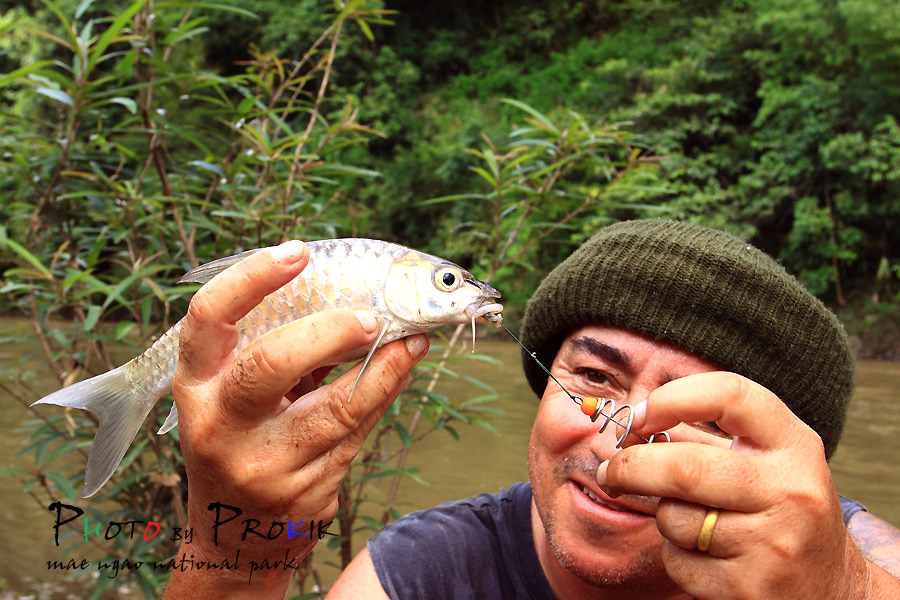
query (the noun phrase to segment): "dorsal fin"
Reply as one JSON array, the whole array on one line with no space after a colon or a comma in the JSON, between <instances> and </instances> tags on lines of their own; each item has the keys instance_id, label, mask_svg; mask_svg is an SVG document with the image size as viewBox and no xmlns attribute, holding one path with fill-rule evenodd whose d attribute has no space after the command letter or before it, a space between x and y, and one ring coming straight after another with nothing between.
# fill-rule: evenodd
<instances>
[{"instance_id":1,"label":"dorsal fin","mask_svg":"<svg viewBox=\"0 0 900 600\"><path fill-rule=\"evenodd\" d=\"M235 255L221 258L199 266L187 272L177 283L197 283L204 284L210 281L217 275L229 267L241 261L251 255L266 248L258 248L245 251Z\"/></svg>"}]
</instances>

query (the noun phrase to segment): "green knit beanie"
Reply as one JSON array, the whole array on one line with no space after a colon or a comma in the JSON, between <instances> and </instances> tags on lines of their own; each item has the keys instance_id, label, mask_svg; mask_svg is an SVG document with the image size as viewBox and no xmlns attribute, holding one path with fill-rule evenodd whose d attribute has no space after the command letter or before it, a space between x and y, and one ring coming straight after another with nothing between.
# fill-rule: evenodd
<instances>
[{"instance_id":1,"label":"green knit beanie","mask_svg":"<svg viewBox=\"0 0 900 600\"><path fill-rule=\"evenodd\" d=\"M832 456L841 435L854 385L854 359L845 333L837 318L769 256L727 233L687 223L656 220L622 222L602 229L547 276L528 303L520 335L524 345L535 352L539 360L549 367L566 335L585 324L605 324L620 327L674 344L767 387L822 438L827 459ZM540 398L549 378L524 350L522 356L527 381Z\"/></svg>"}]
</instances>

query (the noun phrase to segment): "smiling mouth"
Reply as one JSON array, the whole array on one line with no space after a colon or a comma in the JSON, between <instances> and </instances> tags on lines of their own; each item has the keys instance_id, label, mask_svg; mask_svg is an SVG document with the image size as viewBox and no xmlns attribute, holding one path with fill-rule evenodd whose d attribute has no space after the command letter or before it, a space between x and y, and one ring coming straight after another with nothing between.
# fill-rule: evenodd
<instances>
[{"instance_id":1,"label":"smiling mouth","mask_svg":"<svg viewBox=\"0 0 900 600\"><path fill-rule=\"evenodd\" d=\"M598 505L613 511L627 513L634 513L634 511L618 505L606 502L582 484L581 488L582 492L588 496L594 503Z\"/></svg>"}]
</instances>

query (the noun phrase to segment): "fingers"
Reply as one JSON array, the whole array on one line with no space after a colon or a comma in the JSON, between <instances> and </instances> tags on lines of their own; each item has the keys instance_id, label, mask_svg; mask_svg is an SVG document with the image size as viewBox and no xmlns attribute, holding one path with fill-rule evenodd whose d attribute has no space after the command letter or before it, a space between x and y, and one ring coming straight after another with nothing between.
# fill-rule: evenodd
<instances>
[{"instance_id":1,"label":"fingers","mask_svg":"<svg viewBox=\"0 0 900 600\"><path fill-rule=\"evenodd\" d=\"M714 430L711 423L705 422L698 423L682 423L666 430L668 441L665 436L659 435L654 439L652 443L663 443L667 441L688 442L717 446L727 448L733 445L734 441L732 437ZM623 441L621 448L647 444L646 440L639 437L634 432Z\"/></svg>"},{"instance_id":2,"label":"fingers","mask_svg":"<svg viewBox=\"0 0 900 600\"><path fill-rule=\"evenodd\" d=\"M646 402L636 406L634 414L634 427L639 432L661 431L682 423L714 421L727 433L741 438L740 447L766 450L795 446L813 431L793 415L783 402L763 386L733 373L711 372L676 379L653 391Z\"/></svg>"},{"instance_id":3,"label":"fingers","mask_svg":"<svg viewBox=\"0 0 900 600\"><path fill-rule=\"evenodd\" d=\"M289 402L294 402L298 398L316 388L319 385L312 373L303 376L297 384L292 387L292 389L285 394L285 398L287 398Z\"/></svg>"},{"instance_id":4,"label":"fingers","mask_svg":"<svg viewBox=\"0 0 900 600\"><path fill-rule=\"evenodd\" d=\"M650 393L646 402L634 407L633 427L644 435L658 431L670 431L672 443L638 444L625 448L600 465L596 481L611 495L626 493L660 497L656 512L657 529L666 540L661 553L668 575L691 597L705 598L798 597L798 587L786 587L796 572L811 574L805 581L810 597L822 597L842 575L831 540L842 539L844 530L820 439L769 390L734 373L716 372L694 375L669 382ZM733 443L702 432L710 421L735 438ZM701 532L708 545L705 552L697 548ZM717 514L716 520L706 519L709 514Z\"/></svg>"},{"instance_id":5,"label":"fingers","mask_svg":"<svg viewBox=\"0 0 900 600\"><path fill-rule=\"evenodd\" d=\"M335 310L315 313L274 330L255 340L229 365L223 375L219 407L242 427L267 418L273 410L281 406L281 399L306 376L324 365L335 364L349 349L358 349L373 342L378 323L371 313L364 311Z\"/></svg>"},{"instance_id":6,"label":"fingers","mask_svg":"<svg viewBox=\"0 0 900 600\"><path fill-rule=\"evenodd\" d=\"M794 462L805 456L807 460L821 454L821 442L812 430L792 414L778 398L764 387L734 373L710 372L691 376L672 381L653 391L646 401L635 408L633 422L635 429L644 433L671 429L673 443L633 445L621 451L598 469L597 482L609 494L630 493L680 499L694 503L747 512L763 511L772 504L772 491L786 476L772 466L789 455ZM729 449L722 447L726 440L691 430L685 423L714 421L725 431L736 436ZM815 479L815 475L806 472L803 477Z\"/></svg>"},{"instance_id":7,"label":"fingers","mask_svg":"<svg viewBox=\"0 0 900 600\"><path fill-rule=\"evenodd\" d=\"M657 527L661 534L677 547L687 550L696 550L699 536L710 507L676 499L666 498L661 501L657 509ZM707 551L709 555L719 558L728 558L741 552L740 542L745 536L734 535L734 521L729 511L720 510L714 526ZM727 545L721 540L736 540Z\"/></svg>"},{"instance_id":8,"label":"fingers","mask_svg":"<svg viewBox=\"0 0 900 600\"><path fill-rule=\"evenodd\" d=\"M597 473L597 483L605 490L615 495L626 489L628 493L681 499L700 504L748 512L763 510L768 506L768 500L764 494L747 495L745 489L766 489L768 476L759 469L765 466L751 456L719 447L690 443L673 442L631 447L601 465Z\"/></svg>"},{"instance_id":9,"label":"fingers","mask_svg":"<svg viewBox=\"0 0 900 600\"><path fill-rule=\"evenodd\" d=\"M193 298L180 335L181 353L178 367L183 376L195 381L202 381L211 377L231 358L239 337L237 322L262 301L265 296L275 291L295 277L308 264L309 250L303 242L292 240L275 247L257 252L224 271L200 289Z\"/></svg>"},{"instance_id":10,"label":"fingers","mask_svg":"<svg viewBox=\"0 0 900 600\"><path fill-rule=\"evenodd\" d=\"M298 463L305 464L324 453L340 450L341 456L335 458L349 463L356 454L367 436L404 387L412 369L428 348L427 336L421 334L388 344L377 350L370 360L366 371L349 401L349 395L361 365L357 365L330 384L317 389L296 401L279 419L287 420L284 428L301 434L304 442L295 449Z\"/></svg>"},{"instance_id":11,"label":"fingers","mask_svg":"<svg viewBox=\"0 0 900 600\"><path fill-rule=\"evenodd\" d=\"M679 587L691 598L712 598L723 600L760 597L757 589L745 589L746 571L754 568L754 566L740 566L739 560L734 566L728 561L723 561L708 553L681 548L671 543L664 543L662 549L662 557L668 576L678 583Z\"/></svg>"},{"instance_id":12,"label":"fingers","mask_svg":"<svg viewBox=\"0 0 900 600\"><path fill-rule=\"evenodd\" d=\"M311 373L302 377L301 379L285 396L291 403L300 397L318 387L321 383L333 369L335 365L329 365L315 370Z\"/></svg>"}]
</instances>

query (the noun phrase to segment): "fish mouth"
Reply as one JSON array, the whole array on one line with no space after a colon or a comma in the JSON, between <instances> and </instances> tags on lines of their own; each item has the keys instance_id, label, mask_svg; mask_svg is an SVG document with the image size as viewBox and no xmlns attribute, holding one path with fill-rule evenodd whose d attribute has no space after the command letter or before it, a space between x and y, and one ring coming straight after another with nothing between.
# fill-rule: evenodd
<instances>
[{"instance_id":1,"label":"fish mouth","mask_svg":"<svg viewBox=\"0 0 900 600\"><path fill-rule=\"evenodd\" d=\"M500 327L502 320L502 315L503 305L495 302L489 302L494 298L483 298L478 302L471 304L465 311L466 316L475 323L488 324L492 324L496 327Z\"/></svg>"},{"instance_id":2,"label":"fish mouth","mask_svg":"<svg viewBox=\"0 0 900 600\"><path fill-rule=\"evenodd\" d=\"M503 311L503 305L492 301L501 297L501 293L487 283L474 279L467 279L467 282L479 288L482 293L478 300L467 307L464 312L465 316L474 323L487 324L492 324L496 327L501 327L502 315L498 314Z\"/></svg>"},{"instance_id":3,"label":"fish mouth","mask_svg":"<svg viewBox=\"0 0 900 600\"><path fill-rule=\"evenodd\" d=\"M501 297L501 293L494 288L489 284L481 281L477 281L476 284L483 292L484 300L492 299Z\"/></svg>"},{"instance_id":4,"label":"fish mouth","mask_svg":"<svg viewBox=\"0 0 900 600\"><path fill-rule=\"evenodd\" d=\"M492 303L488 304L482 304L474 309L469 315L475 322L485 324L492 324L499 328L502 321L502 316L500 313L503 309L503 305L498 303ZM470 312L467 309L467 314Z\"/></svg>"}]
</instances>

